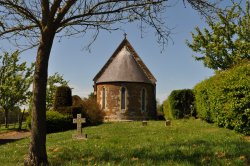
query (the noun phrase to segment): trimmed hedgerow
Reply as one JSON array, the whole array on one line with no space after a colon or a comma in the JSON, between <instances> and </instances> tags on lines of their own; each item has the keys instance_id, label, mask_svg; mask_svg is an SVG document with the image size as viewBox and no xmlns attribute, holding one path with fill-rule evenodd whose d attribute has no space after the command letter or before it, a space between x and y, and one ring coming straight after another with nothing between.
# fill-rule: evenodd
<instances>
[{"instance_id":1,"label":"trimmed hedgerow","mask_svg":"<svg viewBox=\"0 0 250 166\"><path fill-rule=\"evenodd\" d=\"M196 116L196 114L194 108L194 95L191 89L184 89L182 90L176 90L172 91L168 98L164 103L164 111L167 119L181 119L185 117Z\"/></svg>"},{"instance_id":2,"label":"trimmed hedgerow","mask_svg":"<svg viewBox=\"0 0 250 166\"><path fill-rule=\"evenodd\" d=\"M64 115L58 112L54 111L47 111L46 114L46 123L47 133L59 132L64 131L75 128L75 125L71 122L73 122L72 117L73 116L68 115Z\"/></svg>"},{"instance_id":3,"label":"trimmed hedgerow","mask_svg":"<svg viewBox=\"0 0 250 166\"><path fill-rule=\"evenodd\" d=\"M61 87L57 87L55 96L54 105L54 110L56 110L60 107L65 107L72 106L72 95L71 88L67 86L59 86Z\"/></svg>"},{"instance_id":4,"label":"trimmed hedgerow","mask_svg":"<svg viewBox=\"0 0 250 166\"><path fill-rule=\"evenodd\" d=\"M72 119L73 119L71 115L64 115L56 111L47 111L46 114L46 129L47 133L51 133L64 131L72 129L76 128L75 127L75 126ZM31 129L31 116L28 117L30 118L27 118L26 122L30 129Z\"/></svg>"},{"instance_id":5,"label":"trimmed hedgerow","mask_svg":"<svg viewBox=\"0 0 250 166\"><path fill-rule=\"evenodd\" d=\"M199 117L207 121L216 123L219 126L229 128L248 135L250 134L250 63L246 62L229 70L225 71L218 72L215 76L209 78L196 85L194 89L195 97L195 104L197 111Z\"/></svg>"}]
</instances>

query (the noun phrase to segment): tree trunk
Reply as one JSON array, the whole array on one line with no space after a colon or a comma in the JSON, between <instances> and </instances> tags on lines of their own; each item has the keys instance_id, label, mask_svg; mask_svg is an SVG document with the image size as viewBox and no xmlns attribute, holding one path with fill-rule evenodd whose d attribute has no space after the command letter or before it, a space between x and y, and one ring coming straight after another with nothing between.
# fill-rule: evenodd
<instances>
[{"instance_id":1,"label":"tree trunk","mask_svg":"<svg viewBox=\"0 0 250 166\"><path fill-rule=\"evenodd\" d=\"M48 30L50 28L46 28L42 33L39 45L36 59L36 63L34 75L33 86L33 91L32 110L31 133L31 139L28 156L25 158L24 165L36 165L34 166L43 165L48 165L47 155L46 148L46 91L48 71L48 66L49 58L52 46L55 33L54 31Z\"/></svg>"},{"instance_id":2,"label":"tree trunk","mask_svg":"<svg viewBox=\"0 0 250 166\"><path fill-rule=\"evenodd\" d=\"M8 114L9 113L8 110L4 109L5 111L4 110L5 114L5 128L8 128L9 123L9 119Z\"/></svg>"},{"instance_id":3,"label":"tree trunk","mask_svg":"<svg viewBox=\"0 0 250 166\"><path fill-rule=\"evenodd\" d=\"M25 109L22 111L21 120L19 115L19 125L18 130L19 132L22 128L22 123L25 111Z\"/></svg>"}]
</instances>

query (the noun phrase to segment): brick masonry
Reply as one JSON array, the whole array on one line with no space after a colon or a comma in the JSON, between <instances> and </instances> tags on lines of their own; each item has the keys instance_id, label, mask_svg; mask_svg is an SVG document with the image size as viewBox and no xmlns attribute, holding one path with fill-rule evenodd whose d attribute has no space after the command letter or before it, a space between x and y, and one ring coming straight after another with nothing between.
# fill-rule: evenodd
<instances>
[{"instance_id":1,"label":"brick masonry","mask_svg":"<svg viewBox=\"0 0 250 166\"><path fill-rule=\"evenodd\" d=\"M103 101L102 94L103 88L105 88L105 108L102 108L103 110L106 114L105 120L142 120L155 119L156 117L156 103L155 90L155 86L156 85L147 83L117 82L113 82L111 83L100 83L96 85L96 89L97 101L101 106L102 107L102 99ZM125 108L123 111L121 108L121 90L123 86L126 90L125 104ZM145 110L142 110L142 91L144 88L146 93L145 98Z\"/></svg>"}]
</instances>

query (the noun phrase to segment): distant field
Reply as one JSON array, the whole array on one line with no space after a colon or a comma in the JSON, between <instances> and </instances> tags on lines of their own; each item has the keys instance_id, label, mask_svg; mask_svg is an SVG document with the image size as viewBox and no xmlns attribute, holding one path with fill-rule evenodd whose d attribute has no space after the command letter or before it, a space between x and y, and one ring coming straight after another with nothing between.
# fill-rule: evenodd
<instances>
[{"instance_id":1,"label":"distant field","mask_svg":"<svg viewBox=\"0 0 250 166\"><path fill-rule=\"evenodd\" d=\"M126 122L106 123L99 126L88 127L83 129L88 136L88 140L72 140L72 134L76 131L70 131L52 134L47 135L47 149L49 161L52 165L128 165L214 165L250 165L250 139L227 129L219 128L211 124L208 124L199 120L177 120L172 122L171 126L165 127L164 121L149 121L148 126L142 126L141 122ZM19 165L23 163L23 159L28 150L29 139L22 140L6 144L0 145L0 165Z\"/></svg>"}]
</instances>

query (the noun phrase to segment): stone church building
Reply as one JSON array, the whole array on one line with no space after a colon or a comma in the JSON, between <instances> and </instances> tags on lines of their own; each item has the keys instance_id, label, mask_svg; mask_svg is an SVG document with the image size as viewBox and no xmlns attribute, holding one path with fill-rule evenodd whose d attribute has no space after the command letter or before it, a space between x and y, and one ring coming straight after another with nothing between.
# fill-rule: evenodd
<instances>
[{"instance_id":1,"label":"stone church building","mask_svg":"<svg viewBox=\"0 0 250 166\"><path fill-rule=\"evenodd\" d=\"M110 58L103 67L93 79L94 83L94 92L96 96L97 101L100 105L102 109L106 114L105 120L139 120L156 119L156 79L152 74L139 56L134 49L125 36L124 40L121 43Z\"/></svg>"}]
</instances>

